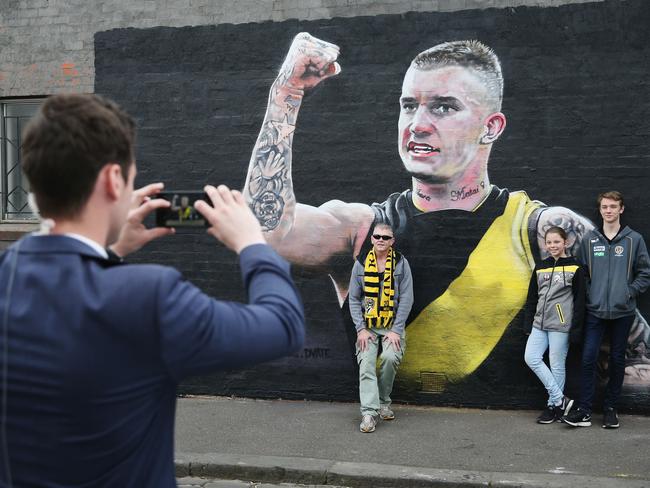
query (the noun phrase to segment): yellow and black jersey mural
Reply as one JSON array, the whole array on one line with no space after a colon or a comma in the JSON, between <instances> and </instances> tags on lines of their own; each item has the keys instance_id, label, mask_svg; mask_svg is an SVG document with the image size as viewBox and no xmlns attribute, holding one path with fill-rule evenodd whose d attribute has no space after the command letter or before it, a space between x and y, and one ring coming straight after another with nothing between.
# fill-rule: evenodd
<instances>
[{"instance_id":1,"label":"yellow and black jersey mural","mask_svg":"<svg viewBox=\"0 0 650 488\"><path fill-rule=\"evenodd\" d=\"M646 191L650 165L650 30L650 12L644 0L629 0L624 7L607 1L555 7L521 7L254 24L113 30L95 35L96 91L114 98L138 118L139 183L163 180L169 189L200 189L207 182L241 188L265 230L268 242L290 261L304 300L308 323L307 345L299 355L251 369L198 378L182 385L183 392L319 399L357 399L353 329L345 299L354 258L369 248L369 233L375 223L388 221L394 228L397 249L410 260L416 300L406 329L409 348L396 379L395 400L452 405L538 407L544 402L536 379L524 362L523 308L532 269L544 257L543 234L555 224L567 230L569 252L597 222L595 198L600 191L615 189L626 195L626 222L650 240ZM236 298L232 280L239 280L234 259L195 229L153 244L136 259L174 265L215 295ZM629 342L622 407L650 412L650 298L641 298ZM580 346L571 346L567 367L567 394L577 394Z\"/></svg>"}]
</instances>

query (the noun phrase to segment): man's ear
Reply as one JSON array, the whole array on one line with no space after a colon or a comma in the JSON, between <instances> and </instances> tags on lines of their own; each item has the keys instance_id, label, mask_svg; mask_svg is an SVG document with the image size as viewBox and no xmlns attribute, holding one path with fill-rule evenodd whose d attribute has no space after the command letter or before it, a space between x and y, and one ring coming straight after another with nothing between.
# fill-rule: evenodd
<instances>
[{"instance_id":1,"label":"man's ear","mask_svg":"<svg viewBox=\"0 0 650 488\"><path fill-rule=\"evenodd\" d=\"M125 184L120 165L115 163L107 163L101 171L100 174L104 181L104 186L107 197L112 200L118 200L125 185Z\"/></svg>"},{"instance_id":2,"label":"man's ear","mask_svg":"<svg viewBox=\"0 0 650 488\"><path fill-rule=\"evenodd\" d=\"M485 121L484 132L480 140L480 144L490 144L496 141L506 127L506 118L504 114L500 112L496 112L491 114Z\"/></svg>"}]
</instances>

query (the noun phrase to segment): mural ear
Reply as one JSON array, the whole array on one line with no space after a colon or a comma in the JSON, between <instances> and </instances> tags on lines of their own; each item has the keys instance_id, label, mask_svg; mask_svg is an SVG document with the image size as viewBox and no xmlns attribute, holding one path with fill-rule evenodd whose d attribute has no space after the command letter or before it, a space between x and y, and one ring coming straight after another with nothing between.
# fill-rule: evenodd
<instances>
[{"instance_id":1,"label":"mural ear","mask_svg":"<svg viewBox=\"0 0 650 488\"><path fill-rule=\"evenodd\" d=\"M497 140L498 138L504 130L506 125L506 118L504 114L499 112L491 114L487 119L485 123L483 135L481 136L480 143L483 144L490 144Z\"/></svg>"}]
</instances>

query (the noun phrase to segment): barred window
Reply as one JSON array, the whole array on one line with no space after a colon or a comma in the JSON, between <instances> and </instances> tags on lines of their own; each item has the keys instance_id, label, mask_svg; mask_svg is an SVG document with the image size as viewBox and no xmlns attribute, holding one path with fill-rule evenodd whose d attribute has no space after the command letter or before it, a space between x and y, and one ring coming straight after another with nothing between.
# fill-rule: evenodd
<instances>
[{"instance_id":1,"label":"barred window","mask_svg":"<svg viewBox=\"0 0 650 488\"><path fill-rule=\"evenodd\" d=\"M29 119L36 113L43 99L29 99L19 100L0 100L0 221L32 221L36 219L29 206L27 197L29 190L29 185L21 169L21 157L20 153L22 132Z\"/></svg>"}]
</instances>

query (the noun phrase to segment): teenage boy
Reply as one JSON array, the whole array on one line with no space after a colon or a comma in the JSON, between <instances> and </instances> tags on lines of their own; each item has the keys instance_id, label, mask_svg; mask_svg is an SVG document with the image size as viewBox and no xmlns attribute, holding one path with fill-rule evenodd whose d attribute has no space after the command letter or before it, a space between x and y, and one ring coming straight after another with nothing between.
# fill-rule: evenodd
<instances>
[{"instance_id":1,"label":"teenage boy","mask_svg":"<svg viewBox=\"0 0 650 488\"><path fill-rule=\"evenodd\" d=\"M610 348L609 375L603 406L603 428L619 428L619 423L616 408L624 378L625 368L625 353L629 332L635 318L636 298L650 286L650 264L646 245L641 235L620 223L625 208L622 194L617 191L609 191L598 195L599 210L603 221L601 228L592 230L582 242L577 256L588 268L587 286L588 298L581 372L580 396L577 409L563 417L564 422L573 427L586 427L591 425L591 417L596 378L596 364L602 340L606 330L609 335Z\"/></svg>"}]
</instances>

